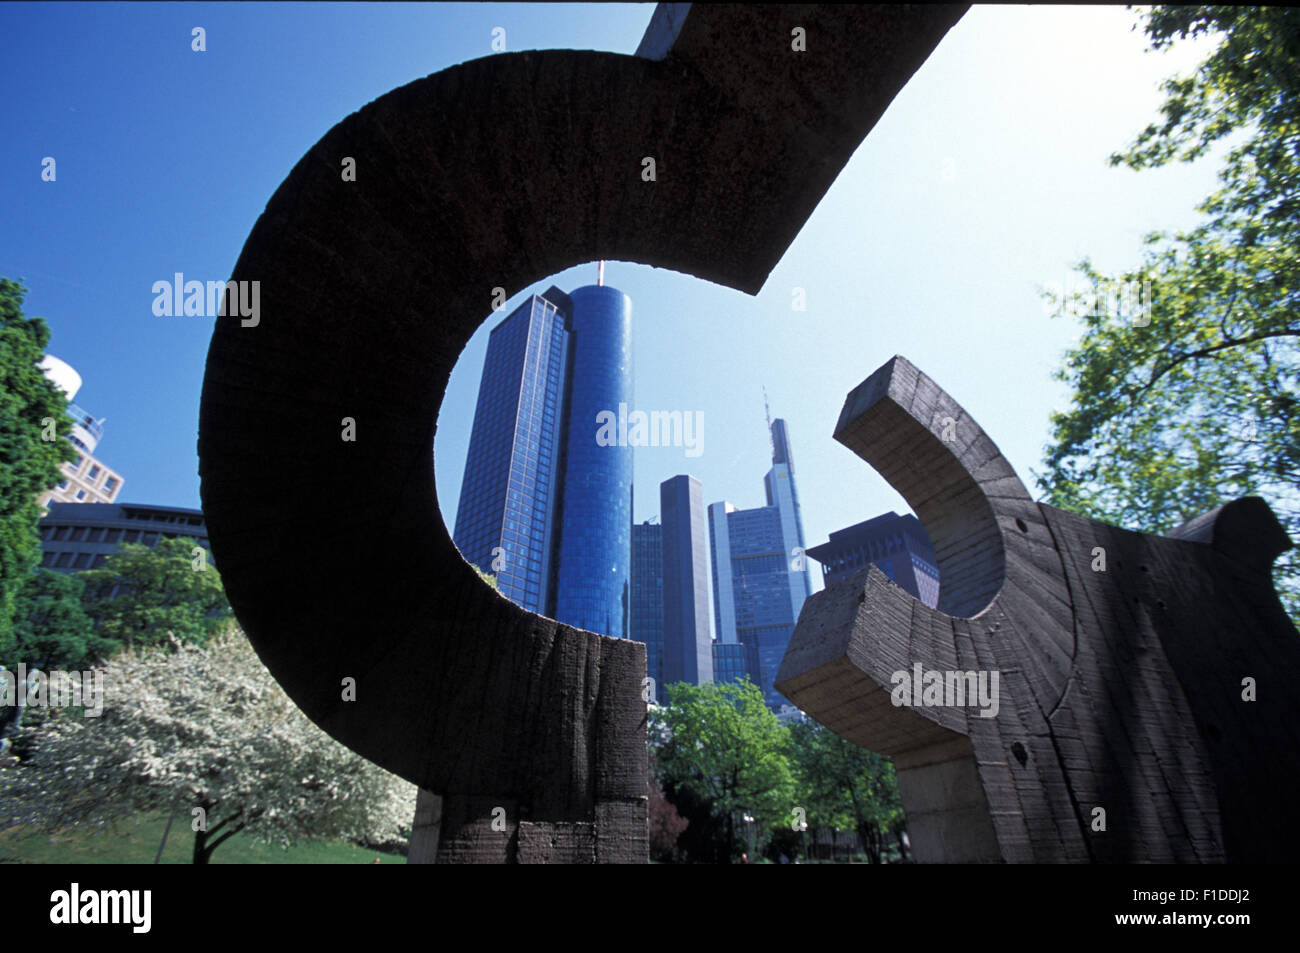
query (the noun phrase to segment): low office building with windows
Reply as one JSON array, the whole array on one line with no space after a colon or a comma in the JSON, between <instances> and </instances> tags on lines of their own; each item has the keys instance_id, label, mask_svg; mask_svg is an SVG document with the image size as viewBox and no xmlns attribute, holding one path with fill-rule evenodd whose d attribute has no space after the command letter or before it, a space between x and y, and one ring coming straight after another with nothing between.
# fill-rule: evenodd
<instances>
[{"instance_id":1,"label":"low office building with windows","mask_svg":"<svg viewBox=\"0 0 1300 953\"><path fill-rule=\"evenodd\" d=\"M139 543L152 548L163 538L191 537L207 551L210 545L202 512L195 509L137 504L72 503L52 502L39 527L43 555L41 566L58 571L73 572L101 567L111 553L124 543Z\"/></svg>"}]
</instances>

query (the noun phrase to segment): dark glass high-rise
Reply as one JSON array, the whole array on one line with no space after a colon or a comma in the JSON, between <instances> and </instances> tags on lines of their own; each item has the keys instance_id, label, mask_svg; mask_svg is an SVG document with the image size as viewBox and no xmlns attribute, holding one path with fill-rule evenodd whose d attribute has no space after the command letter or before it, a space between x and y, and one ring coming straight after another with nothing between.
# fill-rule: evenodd
<instances>
[{"instance_id":1,"label":"dark glass high-rise","mask_svg":"<svg viewBox=\"0 0 1300 953\"><path fill-rule=\"evenodd\" d=\"M598 412L618 413L631 399L631 301L616 289L596 284L566 294L554 286L524 301L491 331L479 390L453 538L465 559L496 578L501 592L524 608L600 634L627 637L630 603L632 450L628 445L601 446L596 441Z\"/></svg>"}]
</instances>

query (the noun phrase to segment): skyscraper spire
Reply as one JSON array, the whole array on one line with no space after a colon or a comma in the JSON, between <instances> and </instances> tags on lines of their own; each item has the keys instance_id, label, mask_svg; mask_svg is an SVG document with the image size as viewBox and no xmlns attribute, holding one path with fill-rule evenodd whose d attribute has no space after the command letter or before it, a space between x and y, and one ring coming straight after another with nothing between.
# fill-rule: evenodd
<instances>
[{"instance_id":1,"label":"skyscraper spire","mask_svg":"<svg viewBox=\"0 0 1300 953\"><path fill-rule=\"evenodd\" d=\"M764 399L765 414L770 447L773 453L773 458L775 463L775 446L772 429L772 421L768 399L765 385L761 385Z\"/></svg>"}]
</instances>

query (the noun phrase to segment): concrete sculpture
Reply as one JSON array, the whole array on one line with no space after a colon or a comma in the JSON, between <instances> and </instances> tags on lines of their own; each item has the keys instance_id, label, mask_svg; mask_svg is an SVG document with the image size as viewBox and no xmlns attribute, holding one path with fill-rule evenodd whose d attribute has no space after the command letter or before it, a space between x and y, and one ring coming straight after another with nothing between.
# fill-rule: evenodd
<instances>
[{"instance_id":1,"label":"concrete sculpture","mask_svg":"<svg viewBox=\"0 0 1300 953\"><path fill-rule=\"evenodd\" d=\"M218 319L211 344L202 395L198 441L203 504L213 551L236 614L267 666L305 712L339 741L426 789L416 821L423 841L411 856L442 861L644 861L647 855L644 645L584 633L525 612L483 586L456 550L439 515L432 472L435 423L453 364L502 291L507 297L575 264L618 258L670 268L753 294L894 96L962 13L965 7L672 6L659 9L638 57L575 51L510 53L465 63L392 91L336 125L295 166L249 234L231 279L259 283L259 320Z\"/></svg>"},{"instance_id":2,"label":"concrete sculpture","mask_svg":"<svg viewBox=\"0 0 1300 953\"><path fill-rule=\"evenodd\" d=\"M812 597L804 607L778 676L777 688L813 717L864 748L893 756L915 855L922 862L1159 862L1292 861L1300 842L1291 814L1300 750L1300 639L1274 592L1269 569L1291 542L1264 501L1245 497L1189 522L1164 537L1128 531L1035 502L990 438L952 398L906 360L896 356L848 395L834 437L874 467L911 505L933 540L941 573L939 608L933 611L894 585L875 566Z\"/></svg>"}]
</instances>

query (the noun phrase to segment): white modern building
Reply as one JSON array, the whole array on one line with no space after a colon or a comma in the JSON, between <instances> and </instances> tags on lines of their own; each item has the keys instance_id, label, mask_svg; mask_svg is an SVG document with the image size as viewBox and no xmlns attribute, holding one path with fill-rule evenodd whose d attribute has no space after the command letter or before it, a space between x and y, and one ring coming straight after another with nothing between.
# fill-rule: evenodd
<instances>
[{"instance_id":1,"label":"white modern building","mask_svg":"<svg viewBox=\"0 0 1300 953\"><path fill-rule=\"evenodd\" d=\"M77 371L60 359L47 354L40 365L46 376L64 392L69 402L68 413L73 422L73 429L67 438L78 451L73 460L62 464L64 479L58 486L41 494L39 501L44 510L52 502L87 503L113 503L120 493L124 482L121 475L107 467L93 455L103 432L103 421L96 419L73 401L83 382Z\"/></svg>"}]
</instances>

